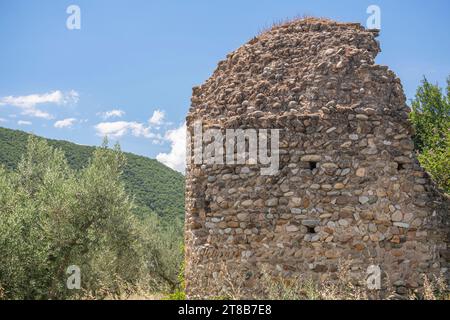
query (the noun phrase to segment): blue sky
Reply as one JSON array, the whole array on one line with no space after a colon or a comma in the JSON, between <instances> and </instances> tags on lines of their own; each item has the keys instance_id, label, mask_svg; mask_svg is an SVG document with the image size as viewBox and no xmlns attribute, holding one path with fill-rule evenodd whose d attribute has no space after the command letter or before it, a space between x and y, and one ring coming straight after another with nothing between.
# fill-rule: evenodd
<instances>
[{"instance_id":1,"label":"blue sky","mask_svg":"<svg viewBox=\"0 0 450 320\"><path fill-rule=\"evenodd\" d=\"M176 168L180 165L178 149L182 148L182 143L176 143L182 132L182 125L190 103L191 88L205 81L213 71L218 61L250 39L262 29L277 21L299 15L326 17L341 21L366 23L368 16L366 9L371 3L381 8L381 50L376 63L388 65L401 79L408 98L412 98L417 86L424 75L431 81L443 84L450 73L450 2L446 0L438 1L367 1L299 0L291 1L259 0L222 1L198 0L182 1L120 0L43 0L39 1L17 0L0 0L0 126L27 131L50 138L69 140L80 144L97 145L101 143L103 133L109 133L111 140L120 142L123 150L152 157L160 155L159 159ZM78 5L81 10L81 30L67 30L67 7L72 4Z\"/></svg>"}]
</instances>

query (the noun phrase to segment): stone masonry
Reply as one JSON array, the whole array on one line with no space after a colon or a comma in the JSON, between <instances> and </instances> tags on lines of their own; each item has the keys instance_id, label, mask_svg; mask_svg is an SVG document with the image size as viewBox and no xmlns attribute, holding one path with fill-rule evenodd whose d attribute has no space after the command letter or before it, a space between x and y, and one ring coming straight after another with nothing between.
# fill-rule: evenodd
<instances>
[{"instance_id":1,"label":"stone masonry","mask_svg":"<svg viewBox=\"0 0 450 320\"><path fill-rule=\"evenodd\" d=\"M224 286L236 285L245 288L250 296L257 290L262 271L287 278L299 275L321 281L335 277L340 259L348 260L353 276L365 279L368 265L378 265L383 273L383 286L393 285L400 292L421 286L423 275L446 273L448 266L448 200L433 184L416 159L411 138L412 130L408 120L408 109L400 80L385 66L375 64L374 60L380 49L376 30L367 30L357 23L337 23L329 20L308 18L278 25L254 38L221 61L213 74L203 85L194 88L187 123L188 132L192 134L194 121L202 121L204 131L209 128L228 129L280 129L279 172L274 175L260 175L259 165L196 164L190 161L186 175L186 287L189 297L210 297L220 295ZM213 281L224 267L236 275L225 281Z\"/></svg>"}]
</instances>

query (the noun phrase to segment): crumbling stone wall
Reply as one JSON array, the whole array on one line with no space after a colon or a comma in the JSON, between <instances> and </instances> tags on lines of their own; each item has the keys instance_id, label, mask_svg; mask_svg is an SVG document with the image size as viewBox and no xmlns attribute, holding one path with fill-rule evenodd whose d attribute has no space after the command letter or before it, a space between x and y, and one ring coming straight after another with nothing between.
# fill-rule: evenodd
<instances>
[{"instance_id":1,"label":"crumbling stone wall","mask_svg":"<svg viewBox=\"0 0 450 320\"><path fill-rule=\"evenodd\" d=\"M187 120L188 131L193 135L194 121L202 121L203 130L213 127L223 130L231 128L280 129L280 171L272 176L260 175L260 165L196 164L190 160L186 176L186 283L188 295L204 297L219 295L222 288L234 284L255 291L263 269L272 274L290 277L298 275L309 276L319 281L335 277L340 259L345 259L351 263L351 272L356 277L365 278L368 265L379 265L385 277L383 285L394 284L399 292L420 286L423 274L438 274L448 268L448 201L438 192L414 156L407 106L400 81L387 67L374 64L374 58L380 50L376 30L366 30L359 24L306 19L280 25L254 38L221 61L214 73L204 84L193 89L192 104ZM243 276L222 281L216 275L225 268Z\"/></svg>"}]
</instances>

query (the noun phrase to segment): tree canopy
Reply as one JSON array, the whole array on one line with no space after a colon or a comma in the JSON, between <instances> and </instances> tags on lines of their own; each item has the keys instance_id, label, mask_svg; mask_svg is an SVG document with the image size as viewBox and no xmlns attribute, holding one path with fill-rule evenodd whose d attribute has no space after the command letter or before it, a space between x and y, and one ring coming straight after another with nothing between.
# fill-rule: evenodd
<instances>
[{"instance_id":1,"label":"tree canopy","mask_svg":"<svg viewBox=\"0 0 450 320\"><path fill-rule=\"evenodd\" d=\"M105 145L94 150L87 166L79 170L71 168L62 150L51 147L45 140L31 136L25 152L15 170L0 169L0 297L11 299L58 299L79 296L88 293L98 298L107 293L116 293L121 290L123 284L134 286L146 279L146 285L164 284L174 287L177 283L177 273L182 259L178 249L183 240L178 228L171 230L161 227L160 218L153 213L141 218L132 212L136 205L127 193L121 176L126 163L126 157L117 145L112 151ZM82 291L72 290L66 286L67 270L73 264L81 270Z\"/></svg>"},{"instance_id":2,"label":"tree canopy","mask_svg":"<svg viewBox=\"0 0 450 320\"><path fill-rule=\"evenodd\" d=\"M415 98L412 102L412 111L409 116L415 129L414 140L415 146L419 153L419 160L421 164L431 176L438 186L442 188L446 193L450 193L450 76L447 80L446 93L443 93L441 88L437 85L429 83L425 77L418 89Z\"/></svg>"}]
</instances>

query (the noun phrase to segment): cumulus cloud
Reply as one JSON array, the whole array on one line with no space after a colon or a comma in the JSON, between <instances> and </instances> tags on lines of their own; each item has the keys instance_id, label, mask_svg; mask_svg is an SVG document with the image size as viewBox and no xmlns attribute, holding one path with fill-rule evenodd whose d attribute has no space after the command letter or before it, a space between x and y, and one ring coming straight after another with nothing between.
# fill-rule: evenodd
<instances>
[{"instance_id":1,"label":"cumulus cloud","mask_svg":"<svg viewBox=\"0 0 450 320\"><path fill-rule=\"evenodd\" d=\"M163 123L165 116L165 115L164 111L159 110L155 110L153 113L153 115L149 118L148 122L151 124L155 125L159 125Z\"/></svg>"},{"instance_id":2,"label":"cumulus cloud","mask_svg":"<svg viewBox=\"0 0 450 320\"><path fill-rule=\"evenodd\" d=\"M32 122L28 121L20 120L17 122L18 125L23 126L27 126L32 125Z\"/></svg>"},{"instance_id":3,"label":"cumulus cloud","mask_svg":"<svg viewBox=\"0 0 450 320\"><path fill-rule=\"evenodd\" d=\"M8 122L7 121L7 120L3 118L0 118L0 123Z\"/></svg>"},{"instance_id":4,"label":"cumulus cloud","mask_svg":"<svg viewBox=\"0 0 450 320\"><path fill-rule=\"evenodd\" d=\"M186 122L178 128L168 131L165 136L166 140L170 141L171 145L171 149L169 153L159 153L156 157L157 160L171 168L180 172L184 174L186 165Z\"/></svg>"},{"instance_id":5,"label":"cumulus cloud","mask_svg":"<svg viewBox=\"0 0 450 320\"><path fill-rule=\"evenodd\" d=\"M74 118L68 118L66 119L60 120L55 122L54 125L55 128L71 128L76 121L76 119Z\"/></svg>"},{"instance_id":6,"label":"cumulus cloud","mask_svg":"<svg viewBox=\"0 0 450 320\"><path fill-rule=\"evenodd\" d=\"M65 93L59 90L58 90L47 93L39 94L34 94L22 96L6 96L0 98L0 106L4 105L8 105L19 108L21 110L21 114L33 117L48 119L52 119L54 117L47 112L37 108L37 105L44 104L53 104L57 105L76 104L79 100L79 93L73 90Z\"/></svg>"},{"instance_id":7,"label":"cumulus cloud","mask_svg":"<svg viewBox=\"0 0 450 320\"><path fill-rule=\"evenodd\" d=\"M97 114L105 120L116 117L117 118L119 118L126 114L125 113L123 110L118 109L114 109L105 112L97 113Z\"/></svg>"},{"instance_id":8,"label":"cumulus cloud","mask_svg":"<svg viewBox=\"0 0 450 320\"><path fill-rule=\"evenodd\" d=\"M104 122L100 123L95 126L96 131L98 136L107 136L113 138L119 138L129 133L136 137L142 137L159 140L163 137L157 134L150 131L150 127L148 127L143 124L138 122L117 121L115 122Z\"/></svg>"}]
</instances>

